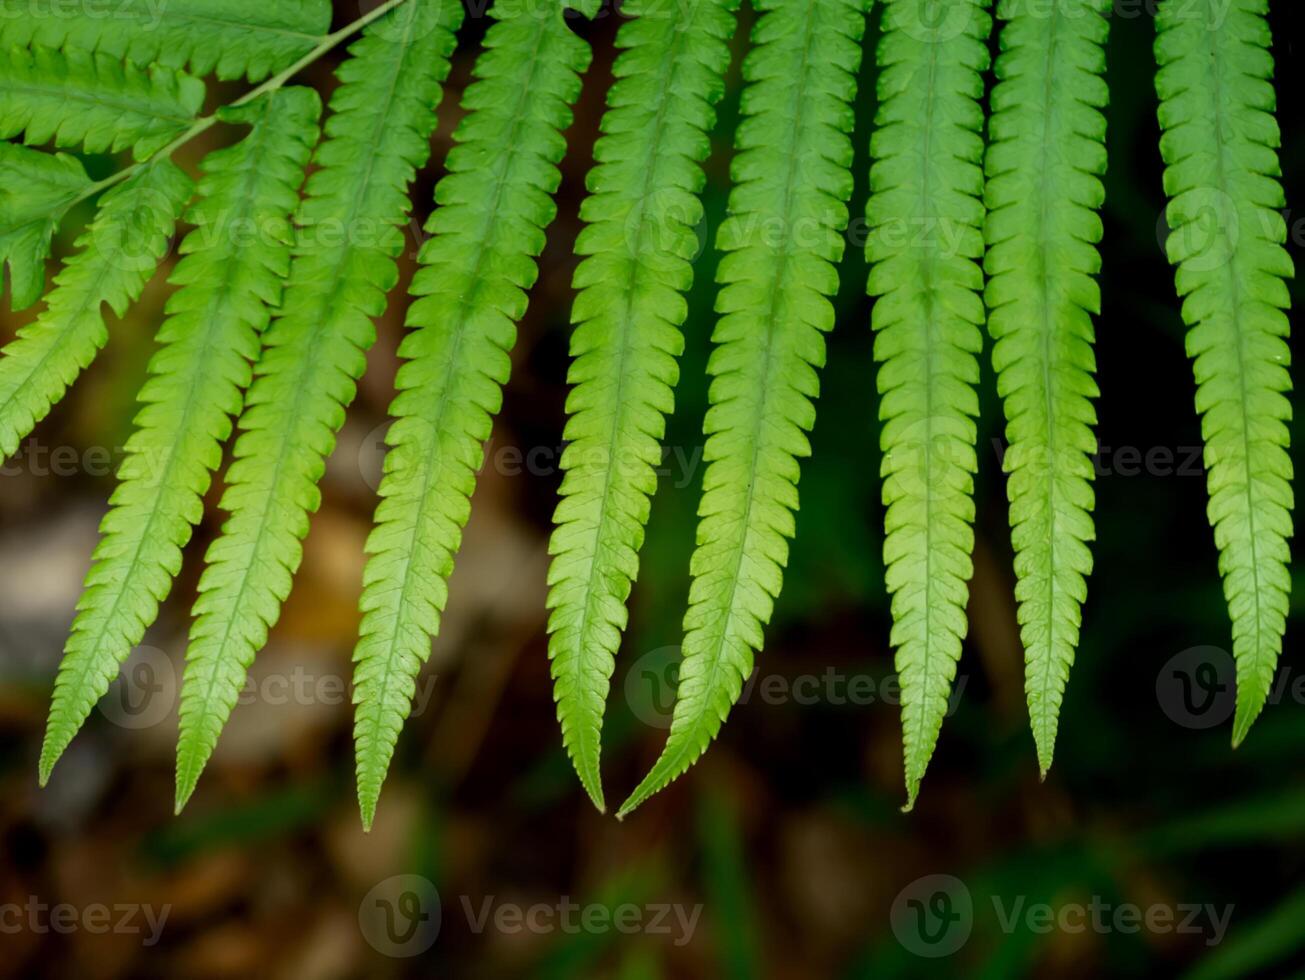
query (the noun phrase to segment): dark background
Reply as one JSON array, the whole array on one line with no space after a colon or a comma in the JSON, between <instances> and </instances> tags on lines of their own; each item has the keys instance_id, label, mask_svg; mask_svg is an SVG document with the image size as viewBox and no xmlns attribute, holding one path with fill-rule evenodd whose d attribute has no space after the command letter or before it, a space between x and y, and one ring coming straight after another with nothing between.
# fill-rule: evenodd
<instances>
[{"instance_id":1,"label":"dark background","mask_svg":"<svg viewBox=\"0 0 1305 980\"><path fill-rule=\"evenodd\" d=\"M406 726L372 834L361 834L354 800L347 692L361 572L405 303L396 292L329 469L294 594L255 669L258 693L236 709L192 805L173 817L174 685L202 554L219 527L217 480L179 582L140 654L158 686L145 713L97 710L43 792L36 789L36 759L51 683L120 454L168 289L158 275L97 362L0 476L0 905L133 903L170 911L157 946L132 931L0 931L0 976L343 977L398 975L588 977L1288 977L1305 970L1305 667L1298 655L1304 589L1298 580L1282 663L1283 689L1240 750L1230 750L1230 633L1205 506L1192 382L1164 239L1148 3L1118 2L1109 49L1109 172L1098 345L1101 457L1094 570L1053 773L1040 783L1024 703L1000 448L1000 407L985 363L974 578L957 711L947 720L916 811L904 816L899 733L881 555L877 433L864 255L848 248L787 582L758 665L761 678L698 767L622 824L594 812L567 765L554 719L544 635L546 543L557 484L576 217L608 82L617 16L578 26L597 48L570 138L560 200L461 556L442 633L423 679L429 702ZM698 263L668 466L655 506L609 707L604 769L609 798L622 799L661 749L693 535L716 252L708 247ZM601 928L474 926L465 909L556 906L566 898L582 906L636 905L647 926L661 904L702 912L687 943L649 928L628 936ZM1234 906L1225 936L1167 928L1040 928L1026 917L1003 929L1002 914L1047 902L1057 911L1095 903L1185 914L1188 905ZM1273 16L1288 205L1305 200L1300 10L1280 1ZM415 191L416 215L424 222L485 22L468 20L442 107L434 154ZM913 896L958 911L968 894L973 914L953 922L958 949L949 959L923 959L891 926L909 926ZM706 240L723 218L746 10L708 170ZM867 56L859 103L854 217L863 214L874 74ZM386 905L400 913L430 912L407 945L376 930ZM1300 262L1305 214L1290 211L1290 250ZM227 135L216 129L180 156L188 164ZM65 254L83 214L70 216L57 252ZM305 73L326 87L334 56ZM3 313L2 340L24 320ZM410 228L405 285L418 242ZM358 13L337 3L337 27Z\"/></svg>"}]
</instances>

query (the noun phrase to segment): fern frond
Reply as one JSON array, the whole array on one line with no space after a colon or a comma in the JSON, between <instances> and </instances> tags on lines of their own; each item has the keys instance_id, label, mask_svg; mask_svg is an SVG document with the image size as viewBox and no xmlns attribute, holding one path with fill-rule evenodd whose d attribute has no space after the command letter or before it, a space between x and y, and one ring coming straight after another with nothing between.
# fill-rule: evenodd
<instances>
[{"instance_id":1,"label":"fern frond","mask_svg":"<svg viewBox=\"0 0 1305 980\"><path fill-rule=\"evenodd\" d=\"M1291 390L1287 280L1295 271L1287 250L1275 96L1266 0L1166 2L1157 11L1157 85L1170 233L1167 244L1187 327L1187 354L1193 358L1208 475L1208 515L1220 553L1220 568L1231 619L1237 674L1237 702L1233 744L1241 743L1266 702L1282 646L1290 593L1289 540L1293 531L1292 461L1288 453Z\"/></svg>"},{"instance_id":2,"label":"fern frond","mask_svg":"<svg viewBox=\"0 0 1305 980\"><path fill-rule=\"evenodd\" d=\"M437 207L427 227L433 236L421 251L407 323L411 331L402 343L393 418L375 527L368 541L360 637L354 656L355 737L358 793L363 823L369 828L402 724L409 714L417 674L430 652L447 596L447 582L470 509L469 501L510 367L510 351L537 272L535 262L557 209L551 199L559 184L566 129L590 58L589 47L566 26L562 11L533 10L521 2L498 3L462 106L467 110L435 194Z\"/></svg>"},{"instance_id":3,"label":"fern frond","mask_svg":"<svg viewBox=\"0 0 1305 980\"><path fill-rule=\"evenodd\" d=\"M104 196L98 215L81 241L85 247L58 275L46 309L6 352L0 363L0 447L7 456L108 339L100 304L107 303L120 317L137 297L166 250L174 225L193 189L193 182L170 162L160 160ZM95 629L88 617L95 600L84 597L79 606L79 628L72 636L57 676L40 761L40 780L43 786L53 766L116 674L120 660L84 642ZM104 626L116 632L127 629L137 613L129 610L113 610Z\"/></svg>"},{"instance_id":4,"label":"fern frond","mask_svg":"<svg viewBox=\"0 0 1305 980\"><path fill-rule=\"evenodd\" d=\"M823 333L834 323L832 306L852 184L850 136L865 14L862 0L764 0L752 37L754 46L744 63L743 119L737 132L729 215L719 231L718 319L708 370L712 377L706 421L705 471L677 698L668 741L656 764L619 811L626 814L686 770L703 753L741 691L780 589L798 504L799 459L809 454L808 441L825 353Z\"/></svg>"},{"instance_id":5,"label":"fern frond","mask_svg":"<svg viewBox=\"0 0 1305 980\"><path fill-rule=\"evenodd\" d=\"M883 9L883 36L878 47L879 105L871 148L870 198L867 205L869 278L880 403L886 582L892 597L892 642L900 684L908 809L913 803L942 724L966 629L966 608L973 536L978 364L983 319L982 229L983 75L990 63L986 43L992 23L985 0L953 0L941 8L931 0L888 0Z\"/></svg>"},{"instance_id":6,"label":"fern frond","mask_svg":"<svg viewBox=\"0 0 1305 980\"><path fill-rule=\"evenodd\" d=\"M988 325L994 341L993 362L1006 414L1008 492L1017 584L1018 615L1025 654L1027 703L1042 773L1051 767L1060 708L1078 641L1087 576L1092 568L1095 439L1093 315L1100 313L1100 216L1106 160L1104 107L1109 96L1104 78L1109 0L1062 0L1044 12L1017 0L1002 0L997 12L1002 21L986 161L986 253Z\"/></svg>"},{"instance_id":7,"label":"fern frond","mask_svg":"<svg viewBox=\"0 0 1305 980\"><path fill-rule=\"evenodd\" d=\"M253 124L253 132L236 146L206 156L197 198L185 217L195 228L181 244L181 259L168 280L180 288L170 299L147 380L137 398L141 404L88 576L62 664L41 764L41 778L46 780L57 758L153 621L181 566L182 550L202 513L202 503L258 352L258 334L277 298L289 255L289 217L315 135L320 101L312 89L286 89L223 115L227 122ZM188 713L182 705L183 744ZM252 242L244 241L250 229L257 229Z\"/></svg>"},{"instance_id":8,"label":"fern frond","mask_svg":"<svg viewBox=\"0 0 1305 980\"><path fill-rule=\"evenodd\" d=\"M341 83L329 100L332 109L297 218L297 240L280 310L264 335L264 347L246 400L222 506L231 515L209 551L196 602L183 689L192 741L179 761L178 796L182 804L237 697L253 658L276 620L302 556L301 542L320 500L318 484L376 332L371 318L380 315L398 276L395 258L402 249L408 185L426 159L462 5L431 0L411 0L419 6L414 16L401 7L370 25L337 72Z\"/></svg>"},{"instance_id":9,"label":"fern frond","mask_svg":"<svg viewBox=\"0 0 1305 980\"><path fill-rule=\"evenodd\" d=\"M52 236L69 208L89 188L91 183L80 161L66 153L51 154L0 141L0 267L8 264L11 294L10 307L16 311L28 307L39 298L44 288L44 265L49 256Z\"/></svg>"},{"instance_id":10,"label":"fern frond","mask_svg":"<svg viewBox=\"0 0 1305 980\"><path fill-rule=\"evenodd\" d=\"M206 94L203 83L190 75L158 66L143 69L108 56L70 48L67 52L38 46L31 49L11 47L0 62L0 139L21 135L28 145L51 143L60 147L79 147L88 152L118 151L130 147L138 160L146 159L190 126Z\"/></svg>"},{"instance_id":11,"label":"fern frond","mask_svg":"<svg viewBox=\"0 0 1305 980\"><path fill-rule=\"evenodd\" d=\"M666 416L672 409L687 306L682 295L692 284L704 175L700 165L708 153L716 103L722 94L738 0L631 0L621 10L634 19L621 26L612 87L580 217L588 224L577 239L576 253L585 256L575 272L571 383L562 467L564 474L551 544L549 650L564 744L589 795L601 811L600 736L614 660L627 619L625 604L638 570L638 557L656 483Z\"/></svg>"},{"instance_id":12,"label":"fern frond","mask_svg":"<svg viewBox=\"0 0 1305 980\"><path fill-rule=\"evenodd\" d=\"M95 219L75 243L79 249L56 276L44 311L0 353L0 459L11 455L108 339L102 307L106 303L120 317L137 297L166 252L176 221L193 187L183 172L165 160L144 169L102 197Z\"/></svg>"},{"instance_id":13,"label":"fern frond","mask_svg":"<svg viewBox=\"0 0 1305 980\"><path fill-rule=\"evenodd\" d=\"M325 0L81 0L74 4L35 3L30 0L0 0L0 47L29 46L82 49L145 66L156 63L172 68L188 67L198 75L216 74L222 80L246 77L254 82L290 65L314 48L331 25L331 3Z\"/></svg>"}]
</instances>

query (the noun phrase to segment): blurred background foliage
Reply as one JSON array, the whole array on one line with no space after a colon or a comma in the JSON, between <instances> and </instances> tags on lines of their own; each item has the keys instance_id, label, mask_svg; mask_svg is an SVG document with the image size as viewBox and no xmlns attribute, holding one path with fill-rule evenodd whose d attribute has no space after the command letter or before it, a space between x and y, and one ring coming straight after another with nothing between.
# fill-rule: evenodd
<instances>
[{"instance_id":1,"label":"blurred background foliage","mask_svg":"<svg viewBox=\"0 0 1305 980\"><path fill-rule=\"evenodd\" d=\"M553 715L544 630L546 541L557 485L576 218L610 73L617 15L577 27L597 48L573 129L558 207L453 583L449 606L371 836L361 834L353 796L348 679L366 534L373 509L404 303L396 292L327 474L296 588L188 811L171 815L176 682L201 555L219 527L217 480L178 585L148 639L150 710L127 715L108 704L83 731L46 792L36 791L35 760L52 680L168 291L160 274L126 320L113 323L110 348L0 475L0 903L167 904L167 926L152 949L134 935L0 931L0 977L213 977L508 976L645 978L1305 976L1305 665L1298 656L1305 583L1297 582L1282 668L1284 688L1241 750L1229 750L1230 724L1195 728L1173 693L1172 665L1219 664L1230 641L1201 474L1189 461L1200 437L1171 272L1165 263L1148 4L1120 0L1109 47L1110 105L1103 313L1098 322L1101 463L1096 560L1054 771L1040 784L1025 711L1000 455L1002 425L990 369L983 376L976 565L960 691L915 813L905 815L881 556L876 410L861 237L875 70L867 56L859 105L854 216L787 582L751 692L701 765L623 824L593 812L566 763ZM752 15L745 10L714 146L678 404L610 706L605 777L618 798L648 767L664 738L697 504L716 253L708 246L723 217L743 43ZM493 903L669 903L703 910L690 936L475 928L464 907ZM1002 929L997 902L1234 906L1224 938L1165 931ZM1305 82L1299 5L1273 5L1291 250L1298 263L1305 243ZM891 929L894 900L919 877L953 875L973 897L973 934L948 960L920 958ZM420 957L393 958L360 927L359 908L374 887L401 873L427 878L444 901L437 941ZM419 180L403 266L406 284L484 23L469 17L441 111L433 161ZM861 678L861 696L777 697L803 678ZM216 129L181 154L188 165L231 134ZM65 255L86 209L68 220L58 246ZM333 58L306 73L327 91ZM26 321L3 312L0 340ZM337 25L359 12L338 2ZM116 162L90 158L97 177ZM1305 445L1298 412L1293 455Z\"/></svg>"}]
</instances>

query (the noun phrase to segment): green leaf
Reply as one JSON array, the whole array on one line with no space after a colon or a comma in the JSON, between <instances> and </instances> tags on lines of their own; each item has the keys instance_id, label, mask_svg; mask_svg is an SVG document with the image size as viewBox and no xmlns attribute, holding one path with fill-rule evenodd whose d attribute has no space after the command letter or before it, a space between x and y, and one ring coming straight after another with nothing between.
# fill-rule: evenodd
<instances>
[{"instance_id":1,"label":"green leaf","mask_svg":"<svg viewBox=\"0 0 1305 980\"><path fill-rule=\"evenodd\" d=\"M1100 216L1106 160L1104 107L1109 96L1104 78L1109 0L1063 0L1042 13L1017 0L1002 0L997 13L1003 19L986 159L986 252L988 327L994 341L993 362L1004 404L1008 445L1003 462L1007 473L1019 619L1025 654L1027 704L1042 773L1051 767L1060 709L1078 641L1091 555L1096 410L1090 400L1096 397L1093 315L1100 312Z\"/></svg>"},{"instance_id":2,"label":"green leaf","mask_svg":"<svg viewBox=\"0 0 1305 980\"><path fill-rule=\"evenodd\" d=\"M561 13L542 15L516 3L499 3L463 102L464 116L435 194L436 205L411 291L418 298L409 310L393 415L375 528L368 541L360 637L354 656L355 737L358 793L363 823L369 828L399 733L409 713L420 666L428 658L447 596L447 582L470 509L469 501L510 367L509 353L537 271L535 262L556 212L552 197L561 179L556 165L566 151L564 137L590 56L589 47L568 29Z\"/></svg>"},{"instance_id":3,"label":"green leaf","mask_svg":"<svg viewBox=\"0 0 1305 980\"><path fill-rule=\"evenodd\" d=\"M690 767L713 739L751 671L781 585L798 504L799 458L807 456L825 350L823 333L833 325L838 262L843 255L851 177L853 110L866 10L860 0L767 0L752 32L753 48L744 63L743 119L737 131L729 213L716 242L725 253L718 270L717 322L708 370L712 378L706 421L705 472L678 689L669 738L660 757L617 814L623 817Z\"/></svg>"},{"instance_id":4,"label":"green leaf","mask_svg":"<svg viewBox=\"0 0 1305 980\"><path fill-rule=\"evenodd\" d=\"M105 195L93 222L77 241L78 251L56 276L44 310L34 322L20 329L17 336L0 354L0 459L11 455L108 339L101 305L108 304L119 317L135 301L167 249L176 220L193 186L187 177L172 164L162 161L143 170Z\"/></svg>"},{"instance_id":5,"label":"green leaf","mask_svg":"<svg viewBox=\"0 0 1305 980\"><path fill-rule=\"evenodd\" d=\"M279 295L279 283L289 262L289 217L315 135L320 101L311 89L286 89L226 115L229 121L254 124L253 133L236 146L207 155L198 197L185 216L196 227L181 244L182 257L168 281L181 288L171 297L157 338L160 348L149 364L149 377L138 396L141 405L96 550L65 655L66 702L78 708L62 710L59 732L68 733L67 718L79 724L111 679L151 625L181 566L183 549L202 513L203 501L258 352L258 335ZM69 735L61 734L42 758L45 777ZM182 746L186 747L187 703L182 702Z\"/></svg>"},{"instance_id":6,"label":"green leaf","mask_svg":"<svg viewBox=\"0 0 1305 980\"><path fill-rule=\"evenodd\" d=\"M0 47L41 46L97 52L142 66L157 63L174 69L189 66L198 76L214 73L222 80L247 76L252 82L287 67L314 48L329 28L332 14L329 0L91 0L78 0L73 4L27 0L0 0Z\"/></svg>"},{"instance_id":7,"label":"green leaf","mask_svg":"<svg viewBox=\"0 0 1305 980\"><path fill-rule=\"evenodd\" d=\"M1176 281L1197 385L1196 406L1201 415L1209 493L1208 515L1220 553L1219 565L1231 618L1238 687L1233 743L1240 744L1266 703L1280 655L1289 605L1293 494L1288 422L1292 419L1287 280L1295 271L1287 250L1275 99L1266 0L1166 2L1158 10L1155 48L1168 226L1167 256L1176 267Z\"/></svg>"},{"instance_id":8,"label":"green leaf","mask_svg":"<svg viewBox=\"0 0 1305 980\"><path fill-rule=\"evenodd\" d=\"M375 335L373 318L381 314L399 275L395 260L403 248L402 224L408 209L407 190L417 168L425 162L462 7L434 0L416 0L372 23L336 73L341 83L330 99L331 110L296 221L298 228L293 258L278 314L264 335L264 347L244 406L222 506L231 515L209 550L194 611L185 684L196 693L190 702L192 746L179 761L178 799L183 802L197 769L238 697L250 664L277 618L302 556L301 542L320 500L318 484Z\"/></svg>"},{"instance_id":9,"label":"green leaf","mask_svg":"<svg viewBox=\"0 0 1305 980\"><path fill-rule=\"evenodd\" d=\"M52 236L71 205L82 197L91 184L80 161L65 153L50 154L9 143L0 143L0 266L8 263L11 293L10 306L15 311L28 307L39 298L44 288L44 265L50 254Z\"/></svg>"},{"instance_id":10,"label":"green leaf","mask_svg":"<svg viewBox=\"0 0 1305 980\"><path fill-rule=\"evenodd\" d=\"M73 49L64 52L37 46L30 50L12 47L0 65L0 138L21 136L28 145L51 143L60 147L79 147L88 152L117 151L131 147L138 160L145 160L189 127L204 100L204 83L188 75L155 65L145 70L106 56Z\"/></svg>"},{"instance_id":11,"label":"green leaf","mask_svg":"<svg viewBox=\"0 0 1305 980\"><path fill-rule=\"evenodd\" d=\"M708 134L715 122L714 106L723 93L738 0L631 0L621 11L634 18L620 28L613 84L580 217L586 222L575 249L584 258L576 271L568 414L562 465L564 477L551 545L549 650L564 744L589 795L601 811L600 742L604 708L650 508L656 487L666 415L672 411L687 305L683 296L692 283L704 176L700 166L710 149Z\"/></svg>"},{"instance_id":12,"label":"green leaf","mask_svg":"<svg viewBox=\"0 0 1305 980\"><path fill-rule=\"evenodd\" d=\"M911 808L941 728L967 627L966 606L972 566L978 363L984 317L982 258L983 74L990 64L987 43L991 22L985 0L888 0L883 11L883 36L878 49L878 109L871 149L870 198L867 205L869 278L880 403L886 582L892 597L892 642L900 682L907 806Z\"/></svg>"},{"instance_id":13,"label":"green leaf","mask_svg":"<svg viewBox=\"0 0 1305 980\"><path fill-rule=\"evenodd\" d=\"M242 142L204 157L198 198L185 217L195 228L181 244L182 257L169 279L179 290L170 298L148 379L139 396L142 405L102 533L75 630L96 631L96 655L125 659L153 620L181 565L182 551L202 513L203 499L242 401L259 348L259 336L280 296L281 282L288 270L292 229L289 220L317 132L320 98L310 89L288 88L223 114L225 121L254 127ZM191 787L211 746L195 728L196 717L203 719L204 695L191 684L182 690L178 780ZM110 610L131 610L132 623L120 627Z\"/></svg>"},{"instance_id":14,"label":"green leaf","mask_svg":"<svg viewBox=\"0 0 1305 980\"><path fill-rule=\"evenodd\" d=\"M72 258L57 278L45 312L7 349L0 363L0 447L7 456L108 338L100 304L107 303L120 317L137 297L167 248L177 219L194 187L189 178L171 163L160 160L105 195L97 217L81 240L84 250ZM40 760L40 781L44 786L54 765L111 682L145 626L140 620L153 613L147 596L134 596L122 603L103 604L101 590L93 588L83 595L56 682ZM110 536L96 554L101 560L109 558L118 541ZM139 470L143 459L129 465L129 469ZM92 570L91 585L102 579Z\"/></svg>"}]
</instances>

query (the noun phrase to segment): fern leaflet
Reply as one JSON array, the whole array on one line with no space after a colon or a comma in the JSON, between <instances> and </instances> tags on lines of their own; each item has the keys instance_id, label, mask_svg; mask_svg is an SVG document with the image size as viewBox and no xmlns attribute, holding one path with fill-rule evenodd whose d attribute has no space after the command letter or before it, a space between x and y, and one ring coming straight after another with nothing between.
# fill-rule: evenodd
<instances>
[{"instance_id":1,"label":"fern leaflet","mask_svg":"<svg viewBox=\"0 0 1305 980\"><path fill-rule=\"evenodd\" d=\"M728 217L719 232L718 319L708 370L712 377L706 421L705 472L677 697L668 742L653 768L618 811L622 817L690 767L714 738L752 668L781 585L798 504L799 458L809 454L808 440L825 352L823 333L833 325L834 313L829 297L835 292L852 183L850 130L866 10L860 0L766 0L752 33L753 47L744 64L743 120L738 128Z\"/></svg>"},{"instance_id":2,"label":"fern leaflet","mask_svg":"<svg viewBox=\"0 0 1305 980\"><path fill-rule=\"evenodd\" d=\"M550 655L564 743L587 791L601 811L603 803L599 765L602 720L615 656L627 618L625 603L637 573L638 556L656 482L666 413L671 412L683 339L679 329L688 311L682 295L692 283L705 157L727 66L737 0L697 0L686 7L668 0L635 0L621 9L634 18L621 28L612 87L580 218L588 223L577 240L576 253L586 256L577 269L569 401L561 494L551 546Z\"/></svg>"},{"instance_id":3,"label":"fern leaflet","mask_svg":"<svg viewBox=\"0 0 1305 980\"><path fill-rule=\"evenodd\" d=\"M879 107L872 139L867 253L880 404L886 581L892 600L892 636L901 693L907 808L912 806L941 726L966 631L966 608L973 536L978 363L983 319L982 233L983 75L990 63L986 43L991 24L985 0L956 0L937 10L930 0L888 0L883 10L883 36L878 49Z\"/></svg>"},{"instance_id":4,"label":"fern leaflet","mask_svg":"<svg viewBox=\"0 0 1305 980\"><path fill-rule=\"evenodd\" d=\"M28 0L0 0L0 47L36 45L92 51L143 66L157 63L174 69L188 66L198 75L216 74L221 80L246 76L253 82L288 66L313 49L330 25L331 7L329 0L167 0L80 0L75 4L38 4Z\"/></svg>"},{"instance_id":5,"label":"fern leaflet","mask_svg":"<svg viewBox=\"0 0 1305 980\"><path fill-rule=\"evenodd\" d=\"M169 282L181 287L169 300L148 378L138 397L141 406L126 452L67 647L41 766L43 780L90 709L153 621L182 563L182 550L202 512L202 502L248 380L269 303L275 303L288 257L288 220L316 130L319 99L311 89L286 89L246 106L223 112L227 122L254 124L253 133L238 145L206 156L197 199L185 216L196 228L186 238ZM251 227L258 230L252 246L242 240Z\"/></svg>"},{"instance_id":6,"label":"fern leaflet","mask_svg":"<svg viewBox=\"0 0 1305 980\"><path fill-rule=\"evenodd\" d=\"M368 540L360 638L354 656L355 735L359 802L364 825L369 827L403 722L408 716L420 666L428 657L447 596L447 582L470 509L469 500L510 368L509 355L536 271L535 261L556 211L552 196L561 181L557 165L566 148L561 132L569 126L591 51L566 25L562 10L533 11L520 2L499 2L462 106L469 111L457 130L444 177L434 192L437 207L427 227L433 236L423 248L407 320L411 331L401 346L394 415L374 531Z\"/></svg>"},{"instance_id":7,"label":"fern leaflet","mask_svg":"<svg viewBox=\"0 0 1305 980\"><path fill-rule=\"evenodd\" d=\"M0 266L8 263L11 292L11 310L22 310L39 299L44 287L44 265L49 256L52 236L69 207L92 186L80 161L68 154L51 154L0 141Z\"/></svg>"},{"instance_id":8,"label":"fern leaflet","mask_svg":"<svg viewBox=\"0 0 1305 980\"><path fill-rule=\"evenodd\" d=\"M204 99L204 83L184 73L157 66L143 69L102 54L94 54L77 49L62 51L37 46L31 49L12 47L0 64L0 138L22 135L28 145L51 143L60 147L80 147L88 152L117 151L131 147L138 159L145 160L190 126Z\"/></svg>"},{"instance_id":9,"label":"fern leaflet","mask_svg":"<svg viewBox=\"0 0 1305 980\"><path fill-rule=\"evenodd\" d=\"M993 359L1007 420L1008 449L1005 455L1021 631L1026 663L1026 696L1042 773L1051 767L1060 708L1078 640L1091 556L1095 440L1093 314L1100 313L1100 292L1094 277L1100 268L1102 176L1106 166L1104 106L1108 97L1104 76L1108 0L1064 0L1046 11L1035 11L1019 0L1002 0L997 13L1003 19L986 159L986 253L988 326L994 340Z\"/></svg>"},{"instance_id":10,"label":"fern leaflet","mask_svg":"<svg viewBox=\"0 0 1305 980\"><path fill-rule=\"evenodd\" d=\"M177 168L166 161L147 167L103 197L94 221L76 242L79 249L56 276L44 310L34 322L21 329L0 357L0 458L9 457L108 340L102 307L106 302L119 317L138 296L168 247L176 219L192 189L192 182Z\"/></svg>"},{"instance_id":11,"label":"fern leaflet","mask_svg":"<svg viewBox=\"0 0 1305 980\"><path fill-rule=\"evenodd\" d=\"M170 239L176 219L193 189L191 180L173 165L165 161L152 165L107 195L84 241L86 247L59 275L47 309L6 353L0 372L6 376L0 387L6 400L0 423L0 438L5 452L35 424L108 338L100 305L107 302L120 317L154 271ZM57 676L40 761L40 781L44 785L52 768L111 681L136 640L126 640L121 658L102 645L113 646L135 628L141 609L99 609L96 595L88 592L79 603L77 620ZM13 374L1 369L14 365Z\"/></svg>"},{"instance_id":12,"label":"fern leaflet","mask_svg":"<svg viewBox=\"0 0 1305 980\"><path fill-rule=\"evenodd\" d=\"M1164 2L1158 10L1156 50L1168 223L1167 255L1174 265L1197 386L1196 406L1201 415L1209 493L1208 515L1220 553L1220 568L1231 619L1237 672L1237 702L1233 744L1243 741L1267 700L1281 650L1288 610L1293 464L1288 454L1291 387L1287 280L1295 271L1287 250L1275 101L1266 0Z\"/></svg>"},{"instance_id":13,"label":"fern leaflet","mask_svg":"<svg viewBox=\"0 0 1305 980\"><path fill-rule=\"evenodd\" d=\"M280 309L264 336L264 347L244 406L222 506L231 515L208 553L195 607L183 689L189 739L178 761L178 805L182 805L235 702L249 666L276 620L302 556L301 542L321 498L317 485L376 332L371 318L380 315L398 275L395 259L404 244L399 227L407 211L407 185L425 160L462 6L431 0L413 0L371 24L338 71L339 81L304 200L297 214L297 239Z\"/></svg>"}]
</instances>

